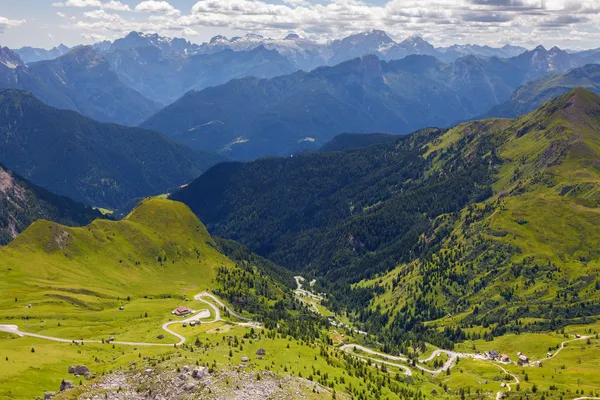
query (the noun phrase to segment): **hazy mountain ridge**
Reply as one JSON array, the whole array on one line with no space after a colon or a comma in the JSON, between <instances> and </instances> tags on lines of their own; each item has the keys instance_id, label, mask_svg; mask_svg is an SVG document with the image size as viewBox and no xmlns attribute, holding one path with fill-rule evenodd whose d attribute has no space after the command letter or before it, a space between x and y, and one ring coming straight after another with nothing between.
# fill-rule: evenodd
<instances>
[{"instance_id":1,"label":"hazy mountain ridge","mask_svg":"<svg viewBox=\"0 0 600 400\"><path fill-rule=\"evenodd\" d=\"M212 54L182 55L174 55L170 53L164 53L159 47L151 45L124 50L112 50L104 55L110 64L112 69L124 83L148 97L164 104L170 104L191 90L200 90L210 86L214 86L226 83L232 79L251 76L259 78L268 78L291 73L296 70L289 61L274 50L268 50L261 46L248 51L233 51L228 49Z\"/></svg>"},{"instance_id":2,"label":"hazy mountain ridge","mask_svg":"<svg viewBox=\"0 0 600 400\"><path fill-rule=\"evenodd\" d=\"M483 114L496 105L509 99L515 88L531 75L538 73L540 67L524 61L542 53L528 53L521 59L480 59L473 56L463 57L451 64L445 64L431 56L409 56L401 60L386 62L370 56L345 62L333 67L321 67L309 73L299 72L266 80L248 79L235 80L220 86L190 93L159 112L141 126L163 132L188 146L220 152L235 158L253 158L263 155L285 155L309 148L318 148L338 134L346 132L366 133L377 132L399 134L430 126L448 127L457 122Z\"/></svg>"},{"instance_id":3,"label":"hazy mountain ridge","mask_svg":"<svg viewBox=\"0 0 600 400\"><path fill-rule=\"evenodd\" d=\"M100 123L70 111L56 109L46 105L29 93L15 90L0 90L0 135L3 145L0 149L0 162L17 173L52 192L67 196L90 205L115 208L125 204L134 198L160 194L185 183L222 159L216 155L196 152L175 143L160 133L117 125Z\"/></svg>"},{"instance_id":4,"label":"hazy mountain ridge","mask_svg":"<svg viewBox=\"0 0 600 400\"><path fill-rule=\"evenodd\" d=\"M19 65L14 68L0 68L0 88L7 89L16 89L29 91L46 103L57 108L73 110L101 122L112 122L127 125L136 125L154 113L159 109L157 104L124 84L111 69L109 63L91 47L81 47L73 50L64 55L53 60L43 61L26 65Z\"/></svg>"},{"instance_id":5,"label":"hazy mountain ridge","mask_svg":"<svg viewBox=\"0 0 600 400\"><path fill-rule=\"evenodd\" d=\"M49 50L40 48L36 48L28 46L13 50L17 54L18 54L25 64L41 61L50 60L57 58L67 53L71 49L63 44L62 44Z\"/></svg>"}]
</instances>

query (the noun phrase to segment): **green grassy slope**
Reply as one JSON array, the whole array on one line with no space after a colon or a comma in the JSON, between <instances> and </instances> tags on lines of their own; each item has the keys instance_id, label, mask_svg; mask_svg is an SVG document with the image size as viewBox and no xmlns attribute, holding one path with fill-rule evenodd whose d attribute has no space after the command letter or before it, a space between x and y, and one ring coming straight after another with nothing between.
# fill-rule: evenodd
<instances>
[{"instance_id":1,"label":"green grassy slope","mask_svg":"<svg viewBox=\"0 0 600 400\"><path fill-rule=\"evenodd\" d=\"M600 313L600 284L597 277L600 270L598 227L600 223L598 190L600 157L600 97L584 89L577 89L560 98L549 102L535 112L516 120L493 120L487 122L497 128L488 130L473 130L473 124L460 125L429 146L427 156L440 166L442 155L466 137L469 144L461 149L466 155L483 140L491 140L501 161L493 185L494 195L484 202L470 205L463 210L443 245L415 264L403 265L386 275L360 285L363 287L379 287L381 293L372 303L394 314L399 309L412 314L424 314L432 305L455 316L440 320L436 325L466 328L473 324L491 327L490 336L513 331L554 329L569 321L586 321ZM454 332L454 339L464 338L466 334Z\"/></svg>"},{"instance_id":2,"label":"green grassy slope","mask_svg":"<svg viewBox=\"0 0 600 400\"><path fill-rule=\"evenodd\" d=\"M97 220L83 228L70 228L46 221L37 221L9 245L0 250L1 292L0 319L8 324L12 321L26 331L41 331L58 337L100 339L121 329L130 340L143 331L142 340L156 341L154 332L147 332L146 326L158 331L161 321L186 295L190 297L207 289L215 287L216 268L220 266L231 267L233 263L215 249L211 238L202 224L182 204L154 198L141 203L124 221ZM117 309L122 305L127 307L122 313ZM143 319L146 312L151 320Z\"/></svg>"}]
</instances>

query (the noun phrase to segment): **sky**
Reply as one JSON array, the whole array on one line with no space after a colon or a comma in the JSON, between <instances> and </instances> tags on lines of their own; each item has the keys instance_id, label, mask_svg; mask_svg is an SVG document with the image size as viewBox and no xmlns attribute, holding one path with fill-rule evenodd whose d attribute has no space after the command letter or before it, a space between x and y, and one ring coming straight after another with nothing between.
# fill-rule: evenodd
<instances>
[{"instance_id":1,"label":"sky","mask_svg":"<svg viewBox=\"0 0 600 400\"><path fill-rule=\"evenodd\" d=\"M549 48L556 45L562 48L581 49L600 47L600 0L157 0L0 0L0 45L15 48L27 46L50 48L61 43L71 46L119 38L132 30L174 37L183 37L198 44L218 34L230 37L250 33L262 34L267 37L282 37L291 32L322 41L339 38L371 29L385 30L393 39L400 40L413 35L420 36L437 46L455 44L521 45L530 48L541 44Z\"/></svg>"}]
</instances>

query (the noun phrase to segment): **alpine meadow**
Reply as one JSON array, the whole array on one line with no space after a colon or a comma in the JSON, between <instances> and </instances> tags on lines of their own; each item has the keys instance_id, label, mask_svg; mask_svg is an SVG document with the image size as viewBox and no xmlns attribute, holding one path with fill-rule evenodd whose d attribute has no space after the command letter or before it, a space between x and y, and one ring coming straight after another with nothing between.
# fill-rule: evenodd
<instances>
[{"instance_id":1,"label":"alpine meadow","mask_svg":"<svg viewBox=\"0 0 600 400\"><path fill-rule=\"evenodd\" d=\"M37 0L0 2L0 400L439 400L600 400L600 48L600 5L597 1L367 0Z\"/></svg>"}]
</instances>

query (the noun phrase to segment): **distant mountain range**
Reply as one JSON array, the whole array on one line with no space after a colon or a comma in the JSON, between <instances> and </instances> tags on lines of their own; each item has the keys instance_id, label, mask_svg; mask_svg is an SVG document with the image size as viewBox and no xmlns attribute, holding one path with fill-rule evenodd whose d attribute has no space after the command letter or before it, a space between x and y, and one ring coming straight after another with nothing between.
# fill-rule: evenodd
<instances>
[{"instance_id":1,"label":"distant mountain range","mask_svg":"<svg viewBox=\"0 0 600 400\"><path fill-rule=\"evenodd\" d=\"M227 38L221 35L214 36L208 43L196 44L185 39L164 37L154 33L133 32L113 42L103 41L92 46L99 52L114 52L151 47L157 47L163 55L172 57L219 53L224 50L243 51L250 51L262 46L270 50L275 50L293 64L296 69L311 70L320 66L331 65L373 53L383 60L401 59L409 55L431 55L445 62L451 62L463 56L472 55L480 57L488 57L511 58L528 50L523 47L507 45L500 47L472 45L455 45L447 47L435 47L421 37L413 36L399 42L394 41L384 31L373 29L336 40L321 42L301 37L292 33L283 38L269 38L251 33L241 37ZM67 53L71 49L63 44L50 50L38 48L26 47L14 50L25 63L41 61L56 58Z\"/></svg>"},{"instance_id":2,"label":"distant mountain range","mask_svg":"<svg viewBox=\"0 0 600 400\"><path fill-rule=\"evenodd\" d=\"M59 57L67 53L71 49L63 44L60 45L49 50L43 49L42 48L24 47L13 50L20 58L26 64L40 61L51 60Z\"/></svg>"},{"instance_id":3,"label":"distant mountain range","mask_svg":"<svg viewBox=\"0 0 600 400\"><path fill-rule=\"evenodd\" d=\"M438 49L416 35L398 43L382 31L373 30L325 43L313 41L291 34L282 39L270 39L252 34L231 39L220 36L200 45L178 38L134 32L112 43L104 42L92 46L78 47L55 59L26 64L17 54L5 48L0 51L0 87L27 90L51 106L73 110L99 121L148 127L159 130L194 148L220 152L230 157L251 158L267 155L284 155L316 149L338 134L346 132L376 132L401 134L429 126L447 126L489 113L490 109L506 102L520 86L552 74L559 74L600 59L599 50L571 53L555 47L549 50L541 46L531 50L509 45L499 48L474 45L455 45ZM61 46L46 53L29 48L27 54L48 55L66 50Z\"/></svg>"},{"instance_id":4,"label":"distant mountain range","mask_svg":"<svg viewBox=\"0 0 600 400\"><path fill-rule=\"evenodd\" d=\"M123 83L111 68L109 63L91 47L78 47L55 59L25 65L16 54L5 48L0 55L0 89L10 88L29 91L46 103L54 107L73 110L101 122L112 122L128 125L136 125L149 117L160 108L157 104Z\"/></svg>"},{"instance_id":5,"label":"distant mountain range","mask_svg":"<svg viewBox=\"0 0 600 400\"><path fill-rule=\"evenodd\" d=\"M125 38L115 42L104 56L120 80L145 96L163 104L170 104L191 90L197 90L226 83L232 79L250 76L261 78L269 78L294 72L297 68L285 57L273 50L268 50L263 45L247 51L235 51L228 49L212 54L193 54L194 47L189 42L169 41L156 35L148 36L132 33Z\"/></svg>"},{"instance_id":6,"label":"distant mountain range","mask_svg":"<svg viewBox=\"0 0 600 400\"><path fill-rule=\"evenodd\" d=\"M216 155L195 152L174 142L160 133L110 124L102 124L71 111L60 110L46 105L27 92L12 90L0 90L0 162L4 165L32 182L58 194L67 196L90 205L108 208L115 208L127 204L131 199L146 196L160 194L186 183L222 159Z\"/></svg>"},{"instance_id":7,"label":"distant mountain range","mask_svg":"<svg viewBox=\"0 0 600 400\"><path fill-rule=\"evenodd\" d=\"M273 39L254 34L228 39L223 36L216 36L209 42L198 46L194 51L202 53L212 53L228 49L239 51L246 51L261 46L278 52L289 59L296 67L307 71L325 65L334 65L355 58L371 54L375 55L384 60L392 60L401 59L410 55L431 55L445 62L452 62L461 57L469 55L474 55L480 57L492 57L509 58L525 52L526 48L508 45L501 48L493 48L488 46L466 45L459 45L443 48L436 48L420 37L414 36L408 38L401 42L397 42L390 38L383 30L371 30L328 42L322 43L300 37L295 34L290 34L282 39Z\"/></svg>"},{"instance_id":8,"label":"distant mountain range","mask_svg":"<svg viewBox=\"0 0 600 400\"><path fill-rule=\"evenodd\" d=\"M495 106L508 100L516 88L531 80L573 68L580 61L579 57L555 48L547 50L541 46L510 59L463 57L448 65L429 55L411 55L400 60L385 62L374 56L359 58L331 67L322 67L308 73L300 72L265 80L250 78L232 81L224 85L197 92L191 92L156 114L141 126L160 131L191 147L219 152L233 158L250 159L266 155L289 155L308 148L316 149L338 134L347 132L364 133L374 132L404 134L430 126L448 127L460 121L471 119L485 113Z\"/></svg>"},{"instance_id":9,"label":"distant mountain range","mask_svg":"<svg viewBox=\"0 0 600 400\"><path fill-rule=\"evenodd\" d=\"M101 213L65 197L55 195L27 181L0 165L0 246L8 243L38 219L43 219L72 226L77 225L85 225L94 219L102 217Z\"/></svg>"}]
</instances>

